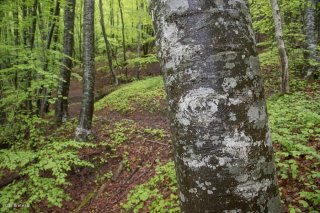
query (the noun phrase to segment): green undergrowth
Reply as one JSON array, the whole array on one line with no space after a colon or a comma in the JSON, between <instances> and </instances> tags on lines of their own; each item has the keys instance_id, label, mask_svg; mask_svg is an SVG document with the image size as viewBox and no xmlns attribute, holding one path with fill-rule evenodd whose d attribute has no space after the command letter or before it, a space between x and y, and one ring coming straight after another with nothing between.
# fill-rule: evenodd
<instances>
[{"instance_id":1,"label":"green undergrowth","mask_svg":"<svg viewBox=\"0 0 320 213\"><path fill-rule=\"evenodd\" d=\"M96 110L100 110L104 108L107 108L113 111L116 111L124 114L133 112L139 109L145 110L151 112L155 112L160 110L160 106L161 102L165 97L163 82L162 77L154 77L143 80L133 82L129 84L123 86L109 95L97 102L95 106Z\"/></svg>"},{"instance_id":2,"label":"green undergrowth","mask_svg":"<svg viewBox=\"0 0 320 213\"><path fill-rule=\"evenodd\" d=\"M125 204L122 204L122 207L127 211L136 213L144 211L153 212L157 212L161 213L168 212L172 213L175 212L180 212L177 193L177 186L174 165L173 161L168 163L164 165L157 166L155 176L153 177L145 183L137 186L129 193L127 201Z\"/></svg>"},{"instance_id":3,"label":"green undergrowth","mask_svg":"<svg viewBox=\"0 0 320 213\"><path fill-rule=\"evenodd\" d=\"M288 95L277 96L270 98L268 102L269 121L272 131L273 140L278 149L276 152L276 161L278 172L278 177L282 180L294 182L302 186L298 193L298 201L299 205L294 204L286 201L291 212L315 211L316 207L320 204L320 190L317 181L320 177L320 172L318 169L320 165L320 154L315 148L319 142L320 128L320 92L311 95L312 97L301 91L297 91L292 94Z\"/></svg>"},{"instance_id":4,"label":"green undergrowth","mask_svg":"<svg viewBox=\"0 0 320 213\"><path fill-rule=\"evenodd\" d=\"M65 193L64 188L65 186L70 184L67 180L68 172L77 167L94 167L91 163L80 159L78 156L78 150L83 147L89 146L93 146L92 144L82 143L71 141L64 142L62 141L52 141L37 147L37 149L29 149L24 150L20 149L4 149L0 150L0 159L1 163L0 168L0 176L9 172L13 174L17 174L20 178L16 179L10 184L1 189L0 194L0 212L10 212L13 208L26 207L24 208L34 207L41 202L46 202L48 207L56 206L58 207L62 207L62 201L70 199L70 197Z\"/></svg>"},{"instance_id":5,"label":"green undergrowth","mask_svg":"<svg viewBox=\"0 0 320 213\"><path fill-rule=\"evenodd\" d=\"M320 157L319 152L315 149L315 145L319 143L320 127L320 93L316 86L308 86L312 93L306 93L306 82L298 80L292 80L292 89L293 93L288 95L274 95L269 97L267 101L270 125L272 130L273 139L276 149L276 161L278 172L278 177L280 181L290 181L291 187L297 188L295 194L282 194L282 200L286 208L291 212L315 212L320 203L320 191L316 181L320 179L320 173L318 169L320 165ZM145 183L137 186L129 193L126 203L121 206L127 211L142 212L147 209L151 212L178 212L178 201L175 184L176 184L175 173L173 163L171 162L157 168L156 175Z\"/></svg>"}]
</instances>

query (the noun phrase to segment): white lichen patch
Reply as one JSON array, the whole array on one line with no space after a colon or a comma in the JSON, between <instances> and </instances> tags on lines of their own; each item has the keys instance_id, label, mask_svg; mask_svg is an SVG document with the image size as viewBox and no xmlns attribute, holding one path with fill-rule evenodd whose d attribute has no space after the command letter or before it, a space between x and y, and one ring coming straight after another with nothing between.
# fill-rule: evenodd
<instances>
[{"instance_id":1,"label":"white lichen patch","mask_svg":"<svg viewBox=\"0 0 320 213\"><path fill-rule=\"evenodd\" d=\"M202 148L205 143L206 142L198 140L196 143L196 147L198 148Z\"/></svg>"},{"instance_id":2,"label":"white lichen patch","mask_svg":"<svg viewBox=\"0 0 320 213\"><path fill-rule=\"evenodd\" d=\"M197 192L197 188L192 188L188 190L190 191L189 192L192 194L196 194Z\"/></svg>"},{"instance_id":3,"label":"white lichen patch","mask_svg":"<svg viewBox=\"0 0 320 213\"><path fill-rule=\"evenodd\" d=\"M166 59L163 67L165 71L171 69L176 70L179 65L184 61L191 60L196 53L197 52L201 52L202 46L200 45L191 45L192 42L184 44L181 43L181 37L185 35L184 31L178 28L176 23L172 22L167 22L164 17L160 17L159 24L163 27L161 39L159 39L159 45L161 49L160 54L160 58L164 58ZM178 3L173 8L182 8L183 6L187 7L185 4L186 2L180 4L179 1L174 1Z\"/></svg>"},{"instance_id":4,"label":"white lichen patch","mask_svg":"<svg viewBox=\"0 0 320 213\"><path fill-rule=\"evenodd\" d=\"M240 184L236 187L235 192L238 196L240 196L249 201L258 196L259 196L259 193L264 192L266 192L268 188L272 185L272 181L268 179L264 179L260 181L255 181L251 180L244 183Z\"/></svg>"},{"instance_id":5,"label":"white lichen patch","mask_svg":"<svg viewBox=\"0 0 320 213\"><path fill-rule=\"evenodd\" d=\"M165 5L168 5L170 9L170 12L181 12L185 11L189 9L189 4L188 0L160 0L163 2L167 4Z\"/></svg>"},{"instance_id":6,"label":"white lichen patch","mask_svg":"<svg viewBox=\"0 0 320 213\"><path fill-rule=\"evenodd\" d=\"M272 141L271 132L267 123L267 129L266 138L265 143L266 141L265 145L269 147L272 147Z\"/></svg>"},{"instance_id":7,"label":"white lichen patch","mask_svg":"<svg viewBox=\"0 0 320 213\"><path fill-rule=\"evenodd\" d=\"M248 111L247 114L249 123L253 123L255 128L265 128L267 116L266 109L263 103L259 106L251 106Z\"/></svg>"},{"instance_id":8,"label":"white lichen patch","mask_svg":"<svg viewBox=\"0 0 320 213\"><path fill-rule=\"evenodd\" d=\"M229 113L229 119L232 121L236 121L237 120L236 115L235 113Z\"/></svg>"},{"instance_id":9,"label":"white lichen patch","mask_svg":"<svg viewBox=\"0 0 320 213\"><path fill-rule=\"evenodd\" d=\"M250 56L249 61L250 68L252 73L254 76L258 74L259 74L260 70L260 67L259 58L254 56Z\"/></svg>"},{"instance_id":10,"label":"white lichen patch","mask_svg":"<svg viewBox=\"0 0 320 213\"><path fill-rule=\"evenodd\" d=\"M236 179L238 182L246 182L248 180L249 176L248 174L241 174L237 176Z\"/></svg>"},{"instance_id":11,"label":"white lichen patch","mask_svg":"<svg viewBox=\"0 0 320 213\"><path fill-rule=\"evenodd\" d=\"M223 83L222 86L224 91L227 92L231 89L235 88L237 85L237 80L234 78L225 78Z\"/></svg>"},{"instance_id":12,"label":"white lichen patch","mask_svg":"<svg viewBox=\"0 0 320 213\"><path fill-rule=\"evenodd\" d=\"M207 192L209 195L213 194L213 191L209 190L207 190Z\"/></svg>"},{"instance_id":13,"label":"white lichen patch","mask_svg":"<svg viewBox=\"0 0 320 213\"><path fill-rule=\"evenodd\" d=\"M215 119L215 114L218 110L218 104L219 100L214 98L215 92L213 89L200 87L202 88L189 91L186 95L181 98L178 104L178 109L176 115L176 120L181 124L185 126L189 126L192 122L200 124L205 126L209 126L211 122Z\"/></svg>"},{"instance_id":14,"label":"white lichen patch","mask_svg":"<svg viewBox=\"0 0 320 213\"><path fill-rule=\"evenodd\" d=\"M179 195L181 202L185 202L186 200L185 196L181 191Z\"/></svg>"},{"instance_id":15,"label":"white lichen patch","mask_svg":"<svg viewBox=\"0 0 320 213\"><path fill-rule=\"evenodd\" d=\"M244 132L239 133L237 128L233 134L234 135L227 136L224 138L223 143L225 147L224 151L232 156L236 159L241 159L247 162L249 160L248 158L248 154L250 147L254 145L254 143L250 136L246 136ZM223 163L222 159L219 159L219 163L221 160L221 164L225 165L227 163ZM224 157L224 161L226 161L230 162L229 159L225 158Z\"/></svg>"},{"instance_id":16,"label":"white lichen patch","mask_svg":"<svg viewBox=\"0 0 320 213\"><path fill-rule=\"evenodd\" d=\"M216 169L216 167L210 163L211 156L202 157L201 155L191 154L185 154L190 156L186 156L182 157L184 164L192 169L197 170L202 167L207 167L212 169Z\"/></svg>"},{"instance_id":17,"label":"white lichen patch","mask_svg":"<svg viewBox=\"0 0 320 213\"><path fill-rule=\"evenodd\" d=\"M223 213L240 213L244 212L240 209L236 209L232 210L224 210ZM249 213L248 211L247 213Z\"/></svg>"}]
</instances>

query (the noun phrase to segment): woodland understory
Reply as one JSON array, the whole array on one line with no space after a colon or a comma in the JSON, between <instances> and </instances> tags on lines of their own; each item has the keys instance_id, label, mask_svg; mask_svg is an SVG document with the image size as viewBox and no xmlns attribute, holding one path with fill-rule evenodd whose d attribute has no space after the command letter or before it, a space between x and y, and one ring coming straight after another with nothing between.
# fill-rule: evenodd
<instances>
[{"instance_id":1,"label":"woodland understory","mask_svg":"<svg viewBox=\"0 0 320 213\"><path fill-rule=\"evenodd\" d=\"M0 212L180 212L179 195L173 158L173 146L165 88L159 61L148 0L96 0L92 25L82 18L89 4L87 0L23 0L0 0ZM275 36L275 25L270 0L249 0L264 84L268 115L275 155L278 182L283 212L319 212L320 206L320 59L318 51L319 46L320 20L318 1L278 0L282 25L282 36ZM279 38L283 39L288 63L287 70L279 47ZM91 44L87 43L85 30L93 29ZM74 7L74 33L71 22L66 21L68 17L72 19L72 7ZM88 135L75 135L80 130L90 130ZM87 57L90 51L96 56L88 63ZM91 86L86 79L91 76L96 81ZM91 98L91 109L83 103ZM86 50L85 45L93 46L93 50ZM92 120L87 117L93 109ZM93 67L94 73L85 72ZM92 95L85 90L91 87ZM68 49L70 42L75 45Z\"/></svg>"}]
</instances>

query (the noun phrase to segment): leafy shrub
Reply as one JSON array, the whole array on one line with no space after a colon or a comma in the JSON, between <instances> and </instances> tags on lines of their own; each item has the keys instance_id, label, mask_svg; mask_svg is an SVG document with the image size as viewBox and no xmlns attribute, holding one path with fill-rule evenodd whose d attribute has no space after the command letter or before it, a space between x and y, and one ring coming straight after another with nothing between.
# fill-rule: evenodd
<instances>
[{"instance_id":1,"label":"leafy shrub","mask_svg":"<svg viewBox=\"0 0 320 213\"><path fill-rule=\"evenodd\" d=\"M63 187L69 183L66 179L69 171L71 171L74 166L93 166L92 164L80 159L77 154L77 149L86 146L94 146L91 144L80 143L74 141L62 142L59 141L55 142L50 142L35 151L33 150L26 150L22 151L11 149L0 150L0 160L1 162L0 169L5 171L19 174L20 179L15 181L1 189L0 194L0 212L7 212L18 204L25 206L31 206L45 200L49 206L53 206L62 207L62 201L69 198L65 193Z\"/></svg>"}]
</instances>

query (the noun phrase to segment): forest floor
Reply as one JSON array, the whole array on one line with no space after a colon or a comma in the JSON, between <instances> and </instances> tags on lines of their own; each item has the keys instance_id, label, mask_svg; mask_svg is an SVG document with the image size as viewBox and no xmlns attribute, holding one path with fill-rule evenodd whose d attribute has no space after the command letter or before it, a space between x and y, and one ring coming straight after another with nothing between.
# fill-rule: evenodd
<instances>
[{"instance_id":1,"label":"forest floor","mask_svg":"<svg viewBox=\"0 0 320 213\"><path fill-rule=\"evenodd\" d=\"M94 112L94 131L96 136L95 140L98 145L96 148L83 149L80 154L83 159L87 159L94 162L95 168L87 168L70 175L69 181L72 185L65 190L73 199L64 202L63 209L55 209L56 212L64 212L68 211L81 212L120 212L125 210L119 205L125 201L130 190L154 176L156 165L162 164L168 161L172 157L170 140L169 125L165 110L158 111L158 113L154 113L147 110L140 109L130 113L120 113L114 110L111 110L106 107ZM62 134L67 138L72 138L77 116L79 116L80 112L82 96L82 82L76 78L71 81L69 98L70 102L69 112L72 119L70 128L58 130L55 134ZM115 90L111 80L111 76L103 72L96 72L95 96L99 99ZM160 69L159 64L151 64L142 71L141 76L147 77L160 76ZM135 70L128 70L129 79L135 75ZM165 103L161 102L161 108L165 109ZM74 70L77 74L80 70L79 68Z\"/></svg>"},{"instance_id":2,"label":"forest floor","mask_svg":"<svg viewBox=\"0 0 320 213\"><path fill-rule=\"evenodd\" d=\"M80 157L95 164L95 168L84 168L71 173L69 177L70 185L65 188L71 199L63 202L63 209L55 208L54 212L124 212L129 211L125 206L129 194L131 201L129 210L135 210L139 212L150 212L147 206L151 205L157 191L139 194L137 198L132 197L131 191L142 184L146 183L155 176L158 166L164 165L172 159L172 147L170 138L169 123L166 114L166 107L161 76L142 81L136 81L132 83L118 86L116 90L112 85L111 76L99 70L96 75L96 95L98 99L95 107L93 128L96 137L94 141L97 147L80 149ZM303 173L308 173L309 169L313 169L319 175L318 161L311 159L300 153L298 163L286 169L279 167L279 182L286 213L302 205L300 201L303 200L298 192L308 191L301 181L293 178L296 174L292 174L295 166ZM54 135L62 135L67 139L72 139L77 122L77 117L80 112L82 93L81 81L75 77L71 82L70 97L70 114L73 119L66 125L56 131ZM266 80L266 94L270 97L274 96L278 81L277 76L269 76ZM164 195L163 200L177 200L174 187L164 186L159 193ZM158 64L153 64L143 70L142 77L158 76L160 72ZM319 138L316 133L308 136L308 145L312 147L319 153ZM314 95L315 88L305 87L305 94ZM288 160L291 162L293 156L284 154L286 156L280 156L281 162ZM281 144L276 143L275 148L279 151L280 155L284 152ZM309 200L305 207L299 207L304 212L308 212ZM319 189L320 183L316 177L315 187ZM129 77L134 76L135 70L129 70ZM164 183L169 186L171 181L165 178ZM288 178L282 176L287 172ZM80 68L74 71L79 72Z\"/></svg>"}]
</instances>

